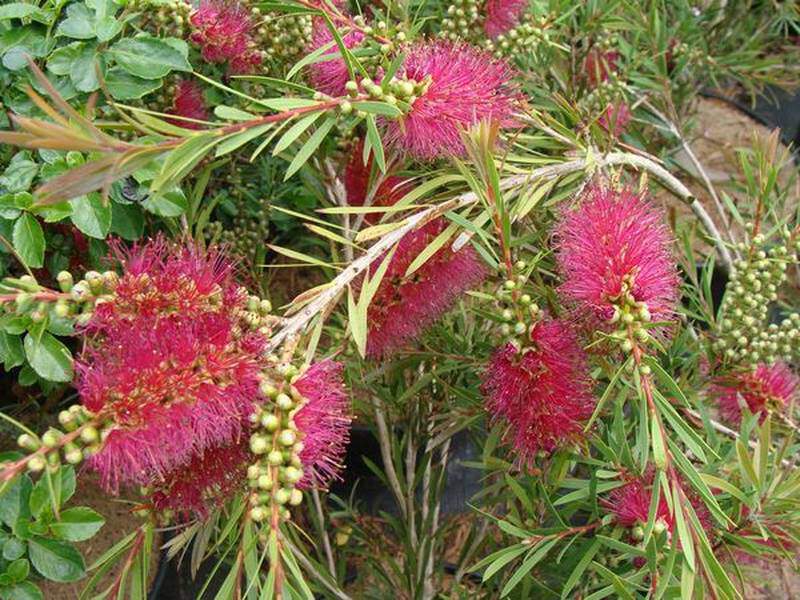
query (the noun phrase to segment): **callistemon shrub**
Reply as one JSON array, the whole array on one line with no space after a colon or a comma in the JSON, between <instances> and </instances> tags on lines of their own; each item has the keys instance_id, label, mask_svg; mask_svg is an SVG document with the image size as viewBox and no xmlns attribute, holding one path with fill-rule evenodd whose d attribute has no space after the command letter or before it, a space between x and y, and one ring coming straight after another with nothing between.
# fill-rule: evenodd
<instances>
[{"instance_id":1,"label":"callistemon shrub","mask_svg":"<svg viewBox=\"0 0 800 600\"><path fill-rule=\"evenodd\" d=\"M717 84L753 94L769 83L792 90L800 57L797 2L441 0L407 2L323 0L69 0L29 2L0 0L0 357L3 397L0 432L17 431L19 451L0 452L0 600L32 600L78 594L41 585L86 581L81 598L212 598L216 600L511 599L739 600L760 597L762 583L774 597L800 598L800 464L800 269L800 190L779 133L751 136L749 123L699 95ZM96 505L77 506L94 482ZM116 517L97 538L106 511Z\"/></svg>"}]
</instances>

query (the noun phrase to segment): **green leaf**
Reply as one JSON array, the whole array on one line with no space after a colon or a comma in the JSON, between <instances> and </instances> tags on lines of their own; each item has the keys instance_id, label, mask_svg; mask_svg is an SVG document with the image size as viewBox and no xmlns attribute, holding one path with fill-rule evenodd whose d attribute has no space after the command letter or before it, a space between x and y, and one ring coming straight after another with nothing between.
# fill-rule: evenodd
<instances>
[{"instance_id":1,"label":"green leaf","mask_svg":"<svg viewBox=\"0 0 800 600\"><path fill-rule=\"evenodd\" d=\"M132 205L125 205L114 202L111 204L112 212L112 221L110 231L126 240L133 241L138 239L142 236L144 229L144 218L141 210L138 206Z\"/></svg>"},{"instance_id":2,"label":"green leaf","mask_svg":"<svg viewBox=\"0 0 800 600\"><path fill-rule=\"evenodd\" d=\"M2 592L4 600L42 600L43 596L41 591L36 585L29 581L23 581L6 588L3 588Z\"/></svg>"},{"instance_id":3,"label":"green leaf","mask_svg":"<svg viewBox=\"0 0 800 600\"><path fill-rule=\"evenodd\" d=\"M107 71L105 75L105 81L108 89L112 97L117 100L123 100L138 99L160 88L163 83L161 79L145 79L132 75L122 68L115 66Z\"/></svg>"},{"instance_id":4,"label":"green leaf","mask_svg":"<svg viewBox=\"0 0 800 600\"><path fill-rule=\"evenodd\" d=\"M51 73L61 76L69 75L74 61L86 44L85 42L73 42L69 44L58 48L51 53L47 61L47 68Z\"/></svg>"},{"instance_id":5,"label":"green leaf","mask_svg":"<svg viewBox=\"0 0 800 600\"><path fill-rule=\"evenodd\" d=\"M18 218L14 225L12 239L14 248L24 263L29 267L38 268L43 265L45 246L45 241L43 231L37 219L28 213L25 213Z\"/></svg>"},{"instance_id":6,"label":"green leaf","mask_svg":"<svg viewBox=\"0 0 800 600\"><path fill-rule=\"evenodd\" d=\"M30 479L27 475L19 475L9 483L2 485L0 496L0 520L9 528L13 528L20 519L26 518L30 515L28 503L32 487L32 483Z\"/></svg>"},{"instance_id":7,"label":"green leaf","mask_svg":"<svg viewBox=\"0 0 800 600\"><path fill-rule=\"evenodd\" d=\"M12 158L0 179L0 188L4 188L2 192L7 193L25 192L29 190L39 168L38 164L31 159L30 151L22 151L16 153Z\"/></svg>"},{"instance_id":8,"label":"green leaf","mask_svg":"<svg viewBox=\"0 0 800 600\"><path fill-rule=\"evenodd\" d=\"M49 381L60 382L68 382L72 380L73 374L72 357L66 346L50 334L45 331L38 341L33 335L29 334L25 337L24 344L25 353L29 363L40 377Z\"/></svg>"},{"instance_id":9,"label":"green leaf","mask_svg":"<svg viewBox=\"0 0 800 600\"><path fill-rule=\"evenodd\" d=\"M531 548L526 544L519 543L495 552L477 564L471 570L473 571L478 570L485 565L488 565L482 576L482 581L486 582L505 566L524 553Z\"/></svg>"},{"instance_id":10,"label":"green leaf","mask_svg":"<svg viewBox=\"0 0 800 600\"><path fill-rule=\"evenodd\" d=\"M601 540L595 539L578 562L564 585L560 598L564 599L568 597L569 593L575 586L578 583L586 569L601 546Z\"/></svg>"},{"instance_id":11,"label":"green leaf","mask_svg":"<svg viewBox=\"0 0 800 600\"><path fill-rule=\"evenodd\" d=\"M10 334L4 331L0 330L0 359L3 363L6 371L11 369L24 363L25 359L22 342L22 338L18 335Z\"/></svg>"},{"instance_id":12,"label":"green leaf","mask_svg":"<svg viewBox=\"0 0 800 600\"><path fill-rule=\"evenodd\" d=\"M35 6L36 5L16 2L4 6L0 6L0 21L11 19L21 19L36 14L40 10Z\"/></svg>"},{"instance_id":13,"label":"green leaf","mask_svg":"<svg viewBox=\"0 0 800 600\"><path fill-rule=\"evenodd\" d=\"M110 48L109 53L113 60L130 74L145 79L160 79L172 71L191 71L191 66L187 60L187 56L171 44L161 39L149 36L140 36L135 38L128 38L120 40Z\"/></svg>"},{"instance_id":14,"label":"green leaf","mask_svg":"<svg viewBox=\"0 0 800 600\"><path fill-rule=\"evenodd\" d=\"M316 129L309 139L294 157L291 162L284 177L284 181L287 180L299 170L316 150L336 123L338 119L335 115L330 115L323 123L320 127Z\"/></svg>"},{"instance_id":15,"label":"green leaf","mask_svg":"<svg viewBox=\"0 0 800 600\"><path fill-rule=\"evenodd\" d=\"M315 112L301 118L295 123L285 132L274 146L272 154L276 156L288 148L304 132L322 115L322 112Z\"/></svg>"},{"instance_id":16,"label":"green leaf","mask_svg":"<svg viewBox=\"0 0 800 600\"><path fill-rule=\"evenodd\" d=\"M395 106L383 102L369 101L363 101L359 102L354 102L353 106L356 110L360 110L370 114L386 116L393 118L397 118L403 115L401 110Z\"/></svg>"},{"instance_id":17,"label":"green leaf","mask_svg":"<svg viewBox=\"0 0 800 600\"><path fill-rule=\"evenodd\" d=\"M34 536L28 543L30 559L34 567L42 576L53 581L62 582L69 582L81 579L85 573L85 567L83 559L79 552L71 544Z\"/></svg>"},{"instance_id":18,"label":"green leaf","mask_svg":"<svg viewBox=\"0 0 800 600\"><path fill-rule=\"evenodd\" d=\"M102 196L98 193L94 192L83 197L70 200L69 203L72 208L71 221L79 230L90 237L98 239L104 239L107 235L111 227L112 219L112 209L109 203L103 203Z\"/></svg>"},{"instance_id":19,"label":"green leaf","mask_svg":"<svg viewBox=\"0 0 800 600\"><path fill-rule=\"evenodd\" d=\"M2 557L6 560L13 561L18 559L24 555L26 551L26 545L23 541L16 537L10 537L3 546Z\"/></svg>"},{"instance_id":20,"label":"green leaf","mask_svg":"<svg viewBox=\"0 0 800 600\"><path fill-rule=\"evenodd\" d=\"M59 521L55 522L50 525L50 529L55 536L61 539L74 542L81 541L91 538L104 525L105 521L103 517L95 511L87 507L74 507L61 512Z\"/></svg>"},{"instance_id":21,"label":"green leaf","mask_svg":"<svg viewBox=\"0 0 800 600\"><path fill-rule=\"evenodd\" d=\"M75 39L93 39L95 36L95 17L83 3L72 3L66 8L67 18L60 23L57 29L57 34L63 36Z\"/></svg>"},{"instance_id":22,"label":"green leaf","mask_svg":"<svg viewBox=\"0 0 800 600\"><path fill-rule=\"evenodd\" d=\"M501 597L507 596L522 580L534 567L539 562L545 557L555 544L559 542L558 538L548 541L538 546L532 554L525 559L520 567L509 579L506 583L501 592Z\"/></svg>"},{"instance_id":23,"label":"green leaf","mask_svg":"<svg viewBox=\"0 0 800 600\"><path fill-rule=\"evenodd\" d=\"M6 569L6 574L11 578L14 583L17 583L27 578L30 571L30 565L27 559L21 558L13 561Z\"/></svg>"},{"instance_id":24,"label":"green leaf","mask_svg":"<svg viewBox=\"0 0 800 600\"><path fill-rule=\"evenodd\" d=\"M95 30L97 39L101 42L107 42L116 36L122 29L122 24L111 15L107 15L96 22Z\"/></svg>"},{"instance_id":25,"label":"green leaf","mask_svg":"<svg viewBox=\"0 0 800 600\"><path fill-rule=\"evenodd\" d=\"M97 64L101 57L96 51L96 47L92 44L86 44L74 55L70 70L70 80L78 91L87 92L91 92L99 89L99 82L97 76Z\"/></svg>"},{"instance_id":26,"label":"green leaf","mask_svg":"<svg viewBox=\"0 0 800 600\"><path fill-rule=\"evenodd\" d=\"M178 189L167 192L154 194L150 196L142 202L142 206L148 211L163 217L177 217L183 214L188 208L188 202L182 190Z\"/></svg>"}]
</instances>

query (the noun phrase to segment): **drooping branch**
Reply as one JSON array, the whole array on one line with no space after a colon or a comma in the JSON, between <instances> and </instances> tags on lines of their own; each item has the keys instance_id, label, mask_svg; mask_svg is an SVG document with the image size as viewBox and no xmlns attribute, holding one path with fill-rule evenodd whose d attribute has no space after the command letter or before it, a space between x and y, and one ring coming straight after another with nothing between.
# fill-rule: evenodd
<instances>
[{"instance_id":1,"label":"drooping branch","mask_svg":"<svg viewBox=\"0 0 800 600\"><path fill-rule=\"evenodd\" d=\"M285 339L301 333L315 316L337 301L341 293L379 258L396 244L408 233L451 211L475 204L480 198L473 192L467 192L449 200L422 210L408 217L400 226L384 235L364 253L343 270L304 307L286 321L283 327L272 336L267 351L275 350ZM500 191L507 191L534 181L550 180L570 173L582 171L588 168L600 168L624 165L648 172L674 195L689 205L714 242L722 263L727 267L731 265L731 257L725 244L709 215L685 185L665 169L650 159L630 153L614 152L604 155L594 155L590 158L585 157L538 168L526 173L508 177L500 181Z\"/></svg>"}]
</instances>

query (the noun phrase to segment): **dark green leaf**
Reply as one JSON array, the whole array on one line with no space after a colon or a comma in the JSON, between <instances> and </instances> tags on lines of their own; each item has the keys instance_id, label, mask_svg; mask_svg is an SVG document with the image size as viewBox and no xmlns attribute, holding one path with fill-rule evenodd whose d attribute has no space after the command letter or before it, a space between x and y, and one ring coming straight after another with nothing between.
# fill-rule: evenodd
<instances>
[{"instance_id":1,"label":"dark green leaf","mask_svg":"<svg viewBox=\"0 0 800 600\"><path fill-rule=\"evenodd\" d=\"M38 341L30 334L25 337L24 346L26 357L33 368L40 377L49 381L60 382L70 382L73 376L72 357L66 346L50 334L45 331Z\"/></svg>"},{"instance_id":2,"label":"dark green leaf","mask_svg":"<svg viewBox=\"0 0 800 600\"><path fill-rule=\"evenodd\" d=\"M102 516L95 511L87 507L76 507L62 511L59 520L50 525L51 530L56 537L69 541L82 541L91 538L102 527L105 522Z\"/></svg>"},{"instance_id":3,"label":"dark green leaf","mask_svg":"<svg viewBox=\"0 0 800 600\"><path fill-rule=\"evenodd\" d=\"M43 232L41 226L35 217L27 213L25 213L17 219L14 225L12 239L14 248L20 257L27 266L35 268L39 268L43 265L45 246L45 241Z\"/></svg>"},{"instance_id":4,"label":"dark green leaf","mask_svg":"<svg viewBox=\"0 0 800 600\"><path fill-rule=\"evenodd\" d=\"M67 17L59 25L57 29L57 34L76 39L93 39L95 36L95 17L83 3L73 3L68 6L66 11Z\"/></svg>"},{"instance_id":5,"label":"dark green leaf","mask_svg":"<svg viewBox=\"0 0 800 600\"><path fill-rule=\"evenodd\" d=\"M109 51L110 56L124 69L132 75L145 79L160 79L172 71L191 71L191 66L188 61L186 54L177 49L174 45L158 38L147 36L123 39L114 44Z\"/></svg>"},{"instance_id":6,"label":"dark green leaf","mask_svg":"<svg viewBox=\"0 0 800 600\"><path fill-rule=\"evenodd\" d=\"M43 596L41 591L36 585L29 581L24 581L2 590L3 598L5 600L42 600Z\"/></svg>"},{"instance_id":7,"label":"dark green leaf","mask_svg":"<svg viewBox=\"0 0 800 600\"><path fill-rule=\"evenodd\" d=\"M104 239L110 230L112 221L112 210L109 203L104 204L101 195L98 193L94 192L80 198L76 198L69 201L72 208L71 220L79 230L91 237L99 239Z\"/></svg>"},{"instance_id":8,"label":"dark green leaf","mask_svg":"<svg viewBox=\"0 0 800 600\"><path fill-rule=\"evenodd\" d=\"M10 537L5 543L2 548L2 556L5 560L12 561L17 560L25 554L26 549L26 545L23 541L16 537Z\"/></svg>"},{"instance_id":9,"label":"dark green leaf","mask_svg":"<svg viewBox=\"0 0 800 600\"><path fill-rule=\"evenodd\" d=\"M99 82L97 76L97 66L100 56L97 52L96 47L92 44L84 44L75 55L72 60L69 73L71 81L78 91L87 92L91 92L99 89Z\"/></svg>"},{"instance_id":10,"label":"dark green leaf","mask_svg":"<svg viewBox=\"0 0 800 600\"><path fill-rule=\"evenodd\" d=\"M84 576L85 568L83 559L79 552L70 544L38 537L29 540L29 557L34 567L42 576L53 581L62 582L76 581Z\"/></svg>"},{"instance_id":11,"label":"dark green leaf","mask_svg":"<svg viewBox=\"0 0 800 600\"><path fill-rule=\"evenodd\" d=\"M117 100L125 100L138 99L160 88L163 83L161 79L144 79L133 75L120 67L115 67L108 70L105 76L105 82L112 97Z\"/></svg>"},{"instance_id":12,"label":"dark green leaf","mask_svg":"<svg viewBox=\"0 0 800 600\"><path fill-rule=\"evenodd\" d=\"M112 214L111 232L127 240L132 241L139 239L142 235L144 230L144 217L140 208L134 205L124 205L115 202L111 204Z\"/></svg>"},{"instance_id":13,"label":"dark green leaf","mask_svg":"<svg viewBox=\"0 0 800 600\"><path fill-rule=\"evenodd\" d=\"M15 154L12 158L0 179L0 187L5 193L24 192L28 191L38 171L38 164L31 159L30 151L23 151Z\"/></svg>"}]
</instances>

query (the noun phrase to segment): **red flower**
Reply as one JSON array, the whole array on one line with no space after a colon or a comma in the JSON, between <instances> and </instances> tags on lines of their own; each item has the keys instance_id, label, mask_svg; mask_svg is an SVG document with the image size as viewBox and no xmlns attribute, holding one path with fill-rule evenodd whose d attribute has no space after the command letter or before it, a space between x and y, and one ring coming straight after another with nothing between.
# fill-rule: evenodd
<instances>
[{"instance_id":1,"label":"red flower","mask_svg":"<svg viewBox=\"0 0 800 600\"><path fill-rule=\"evenodd\" d=\"M245 488L247 463L252 457L248 449L247 436L241 436L240 440L232 443L207 449L203 453L194 455L188 463L167 474L164 480L155 482L151 498L154 508L159 512L169 510L175 511L182 517L196 516L200 518L206 517L211 509L221 505L236 492Z\"/></svg>"},{"instance_id":2,"label":"red flower","mask_svg":"<svg viewBox=\"0 0 800 600\"><path fill-rule=\"evenodd\" d=\"M655 321L671 320L679 295L679 280L674 259L671 252L671 236L664 222L664 214L644 197L629 192L600 187L592 187L577 208L565 211L556 231L558 252L557 262L564 281L560 290L566 298L576 304L580 311L606 322L614 316L618 306L628 297L637 302L642 303Z\"/></svg>"},{"instance_id":3,"label":"red flower","mask_svg":"<svg viewBox=\"0 0 800 600\"><path fill-rule=\"evenodd\" d=\"M204 121L208 120L210 115L206 107L202 88L197 82L189 80L181 80L178 84L170 114L180 117L197 120ZM202 129L202 124L180 119L169 120L172 124L189 129Z\"/></svg>"},{"instance_id":4,"label":"red flower","mask_svg":"<svg viewBox=\"0 0 800 600\"><path fill-rule=\"evenodd\" d=\"M510 426L505 439L514 446L521 464L531 463L540 451L549 452L583 438L583 424L592 414L595 402L585 354L571 328L564 322L547 318L535 325L530 335L531 347L520 350L508 342L493 355L483 377L482 391L486 399L486 406L493 418L506 420Z\"/></svg>"},{"instance_id":5,"label":"red flower","mask_svg":"<svg viewBox=\"0 0 800 600\"><path fill-rule=\"evenodd\" d=\"M599 124L607 131L611 133L614 137L620 137L625 131L632 118L632 114L626 102L621 102L617 105L609 104L598 120Z\"/></svg>"},{"instance_id":6,"label":"red flower","mask_svg":"<svg viewBox=\"0 0 800 600\"><path fill-rule=\"evenodd\" d=\"M346 64L340 53L338 45L334 42L331 47L323 53L323 57L329 59L314 63L309 66L309 79L312 86L317 90L330 96L341 96L346 94L345 84L351 78ZM314 20L311 44L308 49L309 53L329 44L335 40L325 20L318 18ZM365 37L362 32L353 30L341 37L346 48L350 49L359 45Z\"/></svg>"},{"instance_id":7,"label":"red flower","mask_svg":"<svg viewBox=\"0 0 800 600\"><path fill-rule=\"evenodd\" d=\"M615 51L601 51L594 47L587 55L584 64L583 71L590 88L595 88L600 83L607 81L612 73L616 74L619 70L618 62L621 57L619 53Z\"/></svg>"},{"instance_id":8,"label":"red flower","mask_svg":"<svg viewBox=\"0 0 800 600\"><path fill-rule=\"evenodd\" d=\"M417 159L425 160L465 154L461 131L483 120L494 121L505 127L516 125L512 115L519 98L513 82L514 71L506 62L495 59L487 52L468 45L440 41L419 43L408 48L402 72L407 79L420 83L428 82L427 88L414 102L409 113L398 119L386 122L385 143Z\"/></svg>"},{"instance_id":9,"label":"red flower","mask_svg":"<svg viewBox=\"0 0 800 600\"><path fill-rule=\"evenodd\" d=\"M189 19L193 29L189 39L200 47L202 58L209 63L228 63L229 70L234 73L248 73L261 63L261 56L254 46L252 35L253 24L248 9L236 0L202 0L198 8Z\"/></svg>"},{"instance_id":10,"label":"red flower","mask_svg":"<svg viewBox=\"0 0 800 600\"><path fill-rule=\"evenodd\" d=\"M500 35L506 33L517 25L518 25L522 17L528 9L529 5L528 0L487 0L484 8L485 14L484 28L487 35L491 38L496 38Z\"/></svg>"},{"instance_id":11,"label":"red flower","mask_svg":"<svg viewBox=\"0 0 800 600\"><path fill-rule=\"evenodd\" d=\"M338 476L349 440L349 432L351 420L350 404L342 380L342 365L330 360L325 360L311 366L295 384L295 388L305 398L305 403L299 408L294 419L301 436L303 447L299 455L305 473L299 487L307 487L314 484L324 487L333 479Z\"/></svg>"},{"instance_id":12,"label":"red flower","mask_svg":"<svg viewBox=\"0 0 800 600\"><path fill-rule=\"evenodd\" d=\"M352 150L343 175L343 182L347 197L347 204L353 206L363 206L371 190L370 185L370 180L372 172L373 158L372 154L365 165L363 158L364 142L363 138L357 141ZM411 190L410 184L403 178L387 174L372 194L371 205L376 206L392 206ZM381 213L365 214L364 221L371 224L380 220Z\"/></svg>"},{"instance_id":13,"label":"red flower","mask_svg":"<svg viewBox=\"0 0 800 600\"><path fill-rule=\"evenodd\" d=\"M759 415L762 422L766 417L769 410L781 411L792 402L798 391L800 380L784 362L778 362L772 365L759 364L755 370L735 374L731 377L719 380L712 388L712 394L717 397L720 413L726 420L738 424L742 417L742 406L746 406L751 413Z\"/></svg>"},{"instance_id":14,"label":"red flower","mask_svg":"<svg viewBox=\"0 0 800 600\"><path fill-rule=\"evenodd\" d=\"M108 301L98 304L88 327L88 344L76 363L77 385L83 404L106 424L100 449L89 462L99 472L103 486L115 493L124 484L165 485L187 464L201 460L208 450L237 444L249 427L248 418L258 395L261 367L260 356L266 341L262 333L242 331L240 316L246 308L247 296L232 280L232 268L216 250L204 252L192 244L170 245L161 237L124 253L117 245L116 253L125 271Z\"/></svg>"},{"instance_id":15,"label":"red flower","mask_svg":"<svg viewBox=\"0 0 800 600\"><path fill-rule=\"evenodd\" d=\"M628 483L610 492L608 499L600 501L604 507L615 515L617 522L624 527L642 526L647 524L652 493L652 484L642 479L634 479ZM663 490L661 490L655 519L662 522L667 531L671 531L673 526L673 519L666 501ZM652 480L652 474L647 479Z\"/></svg>"},{"instance_id":16,"label":"red flower","mask_svg":"<svg viewBox=\"0 0 800 600\"><path fill-rule=\"evenodd\" d=\"M449 241L411 275L405 275L408 268L417 256L448 226L445 220L438 219L405 235L398 245L368 309L367 320L369 327L366 352L372 357L386 356L417 336L443 314L466 290L477 284L485 277L486 271L484 265L472 246L467 245L454 253ZM384 258L375 261L371 268L372 275L377 270Z\"/></svg>"}]
</instances>

